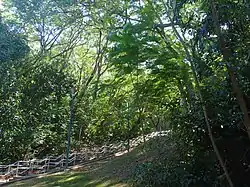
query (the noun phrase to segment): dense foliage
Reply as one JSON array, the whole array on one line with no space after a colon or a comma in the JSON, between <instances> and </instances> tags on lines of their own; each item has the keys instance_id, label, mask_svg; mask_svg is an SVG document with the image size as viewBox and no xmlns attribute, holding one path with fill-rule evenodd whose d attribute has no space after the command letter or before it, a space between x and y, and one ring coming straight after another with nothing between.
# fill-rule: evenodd
<instances>
[{"instance_id":1,"label":"dense foliage","mask_svg":"<svg viewBox=\"0 0 250 187\"><path fill-rule=\"evenodd\" d=\"M0 36L0 163L7 163L18 160L65 152L70 109L73 114L72 137L72 149L80 149L85 144L96 145L130 139L154 131L171 129L171 140L175 146L173 153L177 157L169 159L169 153L163 154L157 160L140 164L135 172L135 184L139 186L229 186L250 186L250 151L250 114L250 87L249 64L250 5L249 1L219 0L148 0L144 1L72 0L4 0L1 9ZM70 107L72 87L76 90L73 107Z\"/></svg>"}]
</instances>

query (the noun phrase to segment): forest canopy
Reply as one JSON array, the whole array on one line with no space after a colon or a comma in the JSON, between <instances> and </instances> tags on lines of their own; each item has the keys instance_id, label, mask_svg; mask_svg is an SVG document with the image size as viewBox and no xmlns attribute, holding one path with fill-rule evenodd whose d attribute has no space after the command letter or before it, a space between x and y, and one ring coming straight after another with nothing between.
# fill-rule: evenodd
<instances>
[{"instance_id":1,"label":"forest canopy","mask_svg":"<svg viewBox=\"0 0 250 187\"><path fill-rule=\"evenodd\" d=\"M140 186L178 186L175 181L192 186L250 186L250 157L249 153L250 123L250 60L250 1L240 0L84 0L2 0L0 17L0 164L6 164L18 160L36 157L41 158L48 155L65 153L70 111L72 115L72 150L79 150L85 145L102 145L131 139L155 131L169 130L172 142L174 142L176 159L170 161L164 156L152 165L144 165L145 169L136 173L144 178L135 182ZM73 87L75 91L73 105L71 91ZM144 176L139 172L148 172Z\"/></svg>"}]
</instances>

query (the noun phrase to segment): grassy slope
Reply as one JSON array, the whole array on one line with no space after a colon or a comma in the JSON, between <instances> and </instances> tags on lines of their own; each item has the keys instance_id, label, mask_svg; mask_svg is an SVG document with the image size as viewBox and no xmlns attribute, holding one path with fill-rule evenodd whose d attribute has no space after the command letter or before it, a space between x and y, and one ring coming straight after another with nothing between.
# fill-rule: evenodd
<instances>
[{"instance_id":1,"label":"grassy slope","mask_svg":"<svg viewBox=\"0 0 250 187\"><path fill-rule=\"evenodd\" d=\"M9 185L10 187L14 186L23 187L68 187L68 186L73 187L127 187L131 186L129 181L133 176L134 171L137 165L141 163L146 161L150 161L160 156L159 150L163 150L164 145L166 145L166 141L162 141L154 140L150 140L144 145L138 147L130 152L118 157L112 159L108 159L84 166L83 168L79 168L69 172L53 174L45 177L37 178L19 182ZM156 147L161 148L156 150ZM164 150L163 154L167 152Z\"/></svg>"}]
</instances>

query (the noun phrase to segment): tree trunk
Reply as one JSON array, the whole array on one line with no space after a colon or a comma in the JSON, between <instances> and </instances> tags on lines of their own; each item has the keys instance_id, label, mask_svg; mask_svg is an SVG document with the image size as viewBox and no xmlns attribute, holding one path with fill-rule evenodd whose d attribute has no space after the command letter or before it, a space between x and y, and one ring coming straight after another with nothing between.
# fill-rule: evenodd
<instances>
[{"instance_id":1,"label":"tree trunk","mask_svg":"<svg viewBox=\"0 0 250 187\"><path fill-rule=\"evenodd\" d=\"M167 16L171 23L171 27L172 27L174 33L181 43L185 51L187 60L190 62L193 75L196 86L197 92L200 100L205 120L206 125L208 130L208 134L212 144L212 146L214 150L218 160L225 174L230 187L232 187L234 186L231 179L227 169L224 163L217 146L214 139L208 117L206 108L202 94L201 95L200 83L197 76L193 58L192 57L188 48L188 47L183 38L180 34L176 28L172 19L168 13L167 14ZM170 12L169 11L169 9L163 0L160 2L162 2L165 8L166 12ZM148 0L148 1L152 6L153 9L154 7L152 1ZM160 16L158 16L159 22L162 23ZM164 40L166 39L164 38L163 38Z\"/></svg>"},{"instance_id":2,"label":"tree trunk","mask_svg":"<svg viewBox=\"0 0 250 187\"><path fill-rule=\"evenodd\" d=\"M235 93L238 104L239 102L240 108L241 110L244 115L244 125L246 129L249 138L250 140L250 118L249 118L247 106L243 96L243 94L239 86L235 73L232 66L228 64L227 65L227 69L232 85L233 92ZM219 43L220 49L222 53L223 57L223 61L228 63L230 60L231 52L227 46L226 43L225 39L222 34L220 28L219 22L217 14L213 0L210 0L211 7L212 11L212 16L214 23L215 28L219 39Z\"/></svg>"},{"instance_id":3,"label":"tree trunk","mask_svg":"<svg viewBox=\"0 0 250 187\"><path fill-rule=\"evenodd\" d=\"M189 109L187 99L188 101L187 97L188 98L186 93L184 89L183 88L183 83L182 85L181 80L178 80L178 88L180 92L182 101L183 101L184 109L185 107L185 112L189 111L187 110Z\"/></svg>"}]
</instances>

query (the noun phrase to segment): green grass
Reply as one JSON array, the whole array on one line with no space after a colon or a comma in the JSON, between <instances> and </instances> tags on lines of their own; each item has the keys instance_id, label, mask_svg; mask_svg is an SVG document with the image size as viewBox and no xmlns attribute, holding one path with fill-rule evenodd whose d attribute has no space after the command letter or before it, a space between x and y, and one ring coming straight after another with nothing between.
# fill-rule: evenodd
<instances>
[{"instance_id":1,"label":"green grass","mask_svg":"<svg viewBox=\"0 0 250 187\"><path fill-rule=\"evenodd\" d=\"M157 150L163 150L164 145L166 145L166 141L149 140L145 145L139 146L130 152L118 157L108 159L89 164L82 167L69 172L62 172L60 173L47 175L42 177L18 182L9 185L9 187L17 186L18 187L128 187L132 186L130 182L133 177L137 165L143 162L147 161L151 161L159 157L161 153ZM165 153L170 151L164 150ZM160 149L156 149L157 145Z\"/></svg>"},{"instance_id":2,"label":"green grass","mask_svg":"<svg viewBox=\"0 0 250 187\"><path fill-rule=\"evenodd\" d=\"M52 175L41 178L30 179L30 180L15 183L8 186L28 187L56 187L107 187L127 187L128 185L124 183L115 180L104 178L97 178L89 176L87 173L81 172L69 172L71 173L66 173L62 174Z\"/></svg>"},{"instance_id":3,"label":"green grass","mask_svg":"<svg viewBox=\"0 0 250 187\"><path fill-rule=\"evenodd\" d=\"M105 160L90 164L87 165L82 168L77 168L71 171L52 174L42 176L35 178L14 183L7 186L12 187L16 186L19 187L126 187L131 186L125 182L121 182L123 181L119 177L110 175L111 173L112 168L107 169L107 164L111 160L107 159ZM106 171L111 171L108 173L103 173Z\"/></svg>"}]
</instances>

